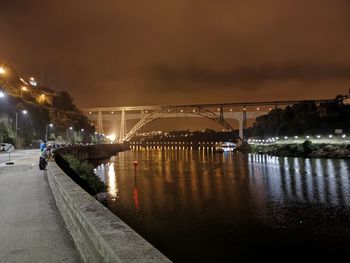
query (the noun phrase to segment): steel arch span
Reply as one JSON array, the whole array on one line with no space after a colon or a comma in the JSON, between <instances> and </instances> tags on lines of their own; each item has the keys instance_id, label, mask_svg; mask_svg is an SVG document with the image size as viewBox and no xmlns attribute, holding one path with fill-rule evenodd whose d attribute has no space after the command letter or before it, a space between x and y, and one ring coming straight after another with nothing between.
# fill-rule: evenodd
<instances>
[{"instance_id":1,"label":"steel arch span","mask_svg":"<svg viewBox=\"0 0 350 263\"><path fill-rule=\"evenodd\" d=\"M234 129L223 117L223 112L221 108L219 115L207 109L203 108L199 106L193 106L187 107L175 106L173 107L163 107L159 110L153 112L147 115L140 120L126 135L123 139L123 141L128 141L143 127L149 123L155 120L166 116L167 115L175 115L181 117L186 117L187 114L196 115L207 118L216 122L222 126L229 131Z\"/></svg>"}]
</instances>

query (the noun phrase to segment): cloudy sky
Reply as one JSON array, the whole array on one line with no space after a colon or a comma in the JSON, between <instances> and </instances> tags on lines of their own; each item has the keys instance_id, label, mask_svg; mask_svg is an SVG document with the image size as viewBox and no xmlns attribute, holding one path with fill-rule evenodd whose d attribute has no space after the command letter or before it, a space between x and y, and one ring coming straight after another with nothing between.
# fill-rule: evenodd
<instances>
[{"instance_id":1,"label":"cloudy sky","mask_svg":"<svg viewBox=\"0 0 350 263\"><path fill-rule=\"evenodd\" d=\"M12 64L23 75L34 75L47 86L69 92L80 107L164 104L232 102L290 99L332 98L341 93L346 93L350 87L350 1L346 0L229 0L168 0L136 1L102 0L98 1L84 0L1 0L0 11L0 60Z\"/></svg>"}]
</instances>

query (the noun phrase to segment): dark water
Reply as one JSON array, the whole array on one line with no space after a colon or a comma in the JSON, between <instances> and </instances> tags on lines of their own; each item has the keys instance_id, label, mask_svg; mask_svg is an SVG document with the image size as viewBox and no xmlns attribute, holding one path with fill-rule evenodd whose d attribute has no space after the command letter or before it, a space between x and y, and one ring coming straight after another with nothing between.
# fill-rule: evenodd
<instances>
[{"instance_id":1,"label":"dark water","mask_svg":"<svg viewBox=\"0 0 350 263\"><path fill-rule=\"evenodd\" d=\"M350 253L350 162L346 160L313 159L273 157L261 155L246 155L235 153L213 153L208 151L168 150L141 150L121 153L96 169L108 186L107 206L111 210L146 239L172 260L176 262L244 262L254 259L266 261L306 260L347 258ZM135 173L133 160L138 160L138 166Z\"/></svg>"}]
</instances>

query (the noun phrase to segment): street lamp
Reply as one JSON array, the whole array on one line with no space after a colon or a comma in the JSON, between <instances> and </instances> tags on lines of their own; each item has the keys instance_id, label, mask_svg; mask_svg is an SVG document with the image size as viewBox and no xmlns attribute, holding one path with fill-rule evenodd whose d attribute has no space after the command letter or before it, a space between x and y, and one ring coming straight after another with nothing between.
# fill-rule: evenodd
<instances>
[{"instance_id":1,"label":"street lamp","mask_svg":"<svg viewBox=\"0 0 350 263\"><path fill-rule=\"evenodd\" d=\"M28 91L27 87L23 86L22 86L20 90L20 94L22 98L23 96L23 91Z\"/></svg>"},{"instance_id":2,"label":"street lamp","mask_svg":"<svg viewBox=\"0 0 350 263\"><path fill-rule=\"evenodd\" d=\"M71 132L73 131L73 127L71 125L66 131L66 138L67 140L71 138Z\"/></svg>"},{"instance_id":3,"label":"street lamp","mask_svg":"<svg viewBox=\"0 0 350 263\"><path fill-rule=\"evenodd\" d=\"M5 69L2 67L0 67L0 74L2 75L6 73Z\"/></svg>"},{"instance_id":4,"label":"street lamp","mask_svg":"<svg viewBox=\"0 0 350 263\"><path fill-rule=\"evenodd\" d=\"M17 143L17 139L18 125L18 113L16 110L15 115L15 135L16 141ZM27 113L27 110L23 110L20 112L24 115L27 115L28 111Z\"/></svg>"},{"instance_id":5,"label":"street lamp","mask_svg":"<svg viewBox=\"0 0 350 263\"><path fill-rule=\"evenodd\" d=\"M49 127L53 127L53 124L51 123L46 125L45 142L46 140L47 142L48 136Z\"/></svg>"},{"instance_id":6,"label":"street lamp","mask_svg":"<svg viewBox=\"0 0 350 263\"><path fill-rule=\"evenodd\" d=\"M0 98L1 98L5 97L5 93L1 91L0 92Z\"/></svg>"}]
</instances>

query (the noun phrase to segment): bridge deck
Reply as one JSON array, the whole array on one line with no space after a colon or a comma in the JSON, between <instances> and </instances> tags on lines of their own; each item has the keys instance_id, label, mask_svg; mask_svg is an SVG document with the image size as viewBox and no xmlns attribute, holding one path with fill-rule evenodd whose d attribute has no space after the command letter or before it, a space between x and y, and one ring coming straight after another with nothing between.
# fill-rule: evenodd
<instances>
[{"instance_id":1,"label":"bridge deck","mask_svg":"<svg viewBox=\"0 0 350 263\"><path fill-rule=\"evenodd\" d=\"M329 102L334 100L330 99L316 99L314 100L295 100L273 101L247 102L222 103L204 104L196 104L174 105L156 105L146 106L148 105L140 106L128 106L122 107L124 106L116 107L97 107L87 108L81 109L85 112L96 112L100 111L102 112L123 111L121 110L129 111L152 110L158 110L162 108L175 108L173 107L180 108L192 107L209 108L214 108L221 107L225 108L232 107L250 107L267 106L290 105L302 102L307 102L324 103Z\"/></svg>"}]
</instances>

